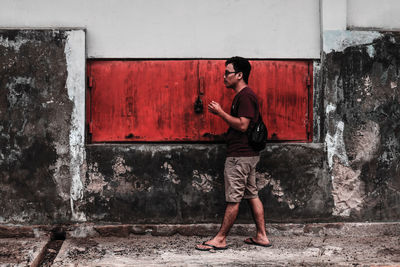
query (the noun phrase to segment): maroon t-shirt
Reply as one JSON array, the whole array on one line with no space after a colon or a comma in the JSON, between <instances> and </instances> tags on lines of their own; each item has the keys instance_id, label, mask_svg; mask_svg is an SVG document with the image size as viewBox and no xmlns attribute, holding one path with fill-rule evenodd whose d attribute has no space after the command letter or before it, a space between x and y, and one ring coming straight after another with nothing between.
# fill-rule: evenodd
<instances>
[{"instance_id":1,"label":"maroon t-shirt","mask_svg":"<svg viewBox=\"0 0 400 267\"><path fill-rule=\"evenodd\" d=\"M246 87L237 94L235 96L232 103L231 111L231 115L235 117L245 117L250 119L254 122L258 117L257 109L258 103L257 97L253 91L248 87ZM241 157L258 156L260 153L251 148L248 142L247 132L242 132L230 127L228 130L226 138L227 144L227 157Z\"/></svg>"}]
</instances>

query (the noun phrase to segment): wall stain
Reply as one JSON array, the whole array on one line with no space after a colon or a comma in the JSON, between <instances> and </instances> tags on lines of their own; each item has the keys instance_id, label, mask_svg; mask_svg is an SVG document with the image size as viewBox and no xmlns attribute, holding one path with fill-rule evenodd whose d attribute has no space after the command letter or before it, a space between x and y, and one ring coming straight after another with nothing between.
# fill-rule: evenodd
<instances>
[{"instance_id":1,"label":"wall stain","mask_svg":"<svg viewBox=\"0 0 400 267\"><path fill-rule=\"evenodd\" d=\"M204 173L199 173L199 171L197 170L193 170L193 178L192 185L195 189L204 193L207 193L213 190L213 178L211 175Z\"/></svg>"},{"instance_id":2,"label":"wall stain","mask_svg":"<svg viewBox=\"0 0 400 267\"><path fill-rule=\"evenodd\" d=\"M399 79L400 56L398 52L400 48L400 34L389 32L384 33L364 32L362 36L368 36L369 42L357 42L360 32L348 32L340 35L344 38L336 41L345 44L340 51L323 49L330 52L323 55L324 88L326 97L325 107L336 106L335 113L326 112L326 138L328 158L331 169L334 202L333 215L346 218L371 220L396 219L400 211L400 205L398 201L400 192L392 187L400 178L398 170L400 150L400 96L397 86ZM325 32L324 36L329 36L332 32ZM338 137L338 127L340 131Z\"/></svg>"},{"instance_id":3,"label":"wall stain","mask_svg":"<svg viewBox=\"0 0 400 267\"><path fill-rule=\"evenodd\" d=\"M165 163L161 166L161 169L165 170L167 173L163 175L164 178L169 181L175 184L179 184L181 182L178 176L175 172L175 171L172 166L172 165L167 162L163 162Z\"/></svg>"}]
</instances>

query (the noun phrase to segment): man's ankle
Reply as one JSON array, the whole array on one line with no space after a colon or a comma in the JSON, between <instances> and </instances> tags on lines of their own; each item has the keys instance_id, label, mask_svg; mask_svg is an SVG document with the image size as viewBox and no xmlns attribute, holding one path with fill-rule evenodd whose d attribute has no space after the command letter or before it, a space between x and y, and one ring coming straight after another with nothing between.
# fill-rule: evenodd
<instances>
[{"instance_id":1,"label":"man's ankle","mask_svg":"<svg viewBox=\"0 0 400 267\"><path fill-rule=\"evenodd\" d=\"M261 233L257 233L256 236L258 238L267 238L266 232L262 233L261 231Z\"/></svg>"},{"instance_id":2,"label":"man's ankle","mask_svg":"<svg viewBox=\"0 0 400 267\"><path fill-rule=\"evenodd\" d=\"M217 234L213 239L216 240L216 241L221 243L226 241L226 236Z\"/></svg>"}]
</instances>

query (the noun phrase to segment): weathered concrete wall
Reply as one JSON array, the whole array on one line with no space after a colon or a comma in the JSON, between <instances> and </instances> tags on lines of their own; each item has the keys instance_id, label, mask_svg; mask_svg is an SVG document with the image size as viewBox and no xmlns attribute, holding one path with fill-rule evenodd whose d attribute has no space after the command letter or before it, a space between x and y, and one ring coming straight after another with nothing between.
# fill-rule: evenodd
<instances>
[{"instance_id":1,"label":"weathered concrete wall","mask_svg":"<svg viewBox=\"0 0 400 267\"><path fill-rule=\"evenodd\" d=\"M105 221L131 223L177 223L220 222L225 208L223 173L225 149L225 145L161 145L93 145L87 147L88 174L86 178L83 210L90 221ZM312 221L325 220L330 217L333 202L330 193L330 178L324 167L326 160L323 146L318 144L296 145L271 145L264 151L257 173L261 197L266 207L266 214L268 221L280 221L308 220ZM247 204L243 203L239 221L248 222L252 219Z\"/></svg>"},{"instance_id":2,"label":"weathered concrete wall","mask_svg":"<svg viewBox=\"0 0 400 267\"><path fill-rule=\"evenodd\" d=\"M224 209L223 170L225 146L221 144L124 144L84 145L85 48L84 31L52 30L0 30L0 222L33 224L42 223L94 222L99 223L217 223L221 221ZM393 33L336 31L324 31L324 51L321 64L315 63L314 114L314 144L269 144L263 154L257 170L258 183L268 222L379 221L400 220L400 168L399 158L400 110L399 85L400 35ZM237 222L251 222L249 209L244 202Z\"/></svg>"},{"instance_id":3,"label":"weathered concrete wall","mask_svg":"<svg viewBox=\"0 0 400 267\"><path fill-rule=\"evenodd\" d=\"M400 34L394 33L335 31L325 31L324 36L323 77L325 108L324 126L325 124L328 163L332 176L332 194L334 202L333 215L356 220L398 220L400 216L400 99L399 85L400 49Z\"/></svg>"},{"instance_id":4,"label":"weathered concrete wall","mask_svg":"<svg viewBox=\"0 0 400 267\"><path fill-rule=\"evenodd\" d=\"M83 155L79 147L83 147L83 134L81 130L84 126L80 126L82 114L76 104L79 99L74 92L81 91L84 97L84 66L85 58L84 31L79 30L71 31L48 30L38 31L0 30L0 170L0 222L23 223L33 222L38 223L68 222L74 214L71 209L77 185L72 179L80 179Z\"/></svg>"}]
</instances>

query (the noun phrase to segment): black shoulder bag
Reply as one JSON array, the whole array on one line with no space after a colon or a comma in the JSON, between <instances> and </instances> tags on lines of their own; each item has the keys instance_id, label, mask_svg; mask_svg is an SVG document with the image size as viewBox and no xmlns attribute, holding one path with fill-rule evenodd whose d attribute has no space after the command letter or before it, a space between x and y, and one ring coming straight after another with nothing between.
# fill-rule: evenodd
<instances>
[{"instance_id":1,"label":"black shoulder bag","mask_svg":"<svg viewBox=\"0 0 400 267\"><path fill-rule=\"evenodd\" d=\"M251 122L247 130L247 132L249 144L254 150L259 151L263 150L266 146L268 136L268 132L267 128L262 119L261 112L260 114L258 107L258 103L257 105L258 119L255 123Z\"/></svg>"}]
</instances>

